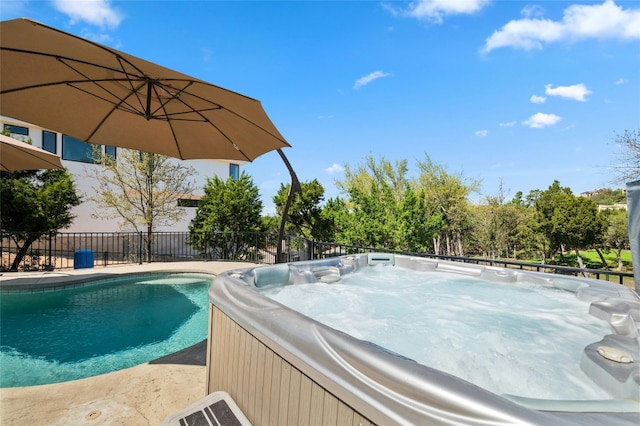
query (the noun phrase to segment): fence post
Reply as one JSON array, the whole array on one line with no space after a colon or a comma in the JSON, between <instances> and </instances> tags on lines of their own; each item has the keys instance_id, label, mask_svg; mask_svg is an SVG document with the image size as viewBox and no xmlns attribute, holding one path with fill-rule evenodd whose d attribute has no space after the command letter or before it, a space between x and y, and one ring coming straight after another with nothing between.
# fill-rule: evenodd
<instances>
[{"instance_id":1,"label":"fence post","mask_svg":"<svg viewBox=\"0 0 640 426\"><path fill-rule=\"evenodd\" d=\"M54 266L52 264L52 238L53 232L50 231L48 235L48 262L47 269L50 270L54 270Z\"/></svg>"},{"instance_id":2,"label":"fence post","mask_svg":"<svg viewBox=\"0 0 640 426\"><path fill-rule=\"evenodd\" d=\"M138 252L139 258L139 264L141 264L143 263L142 256L142 246L143 242L142 233L140 232L138 232L139 240L139 248Z\"/></svg>"}]
</instances>

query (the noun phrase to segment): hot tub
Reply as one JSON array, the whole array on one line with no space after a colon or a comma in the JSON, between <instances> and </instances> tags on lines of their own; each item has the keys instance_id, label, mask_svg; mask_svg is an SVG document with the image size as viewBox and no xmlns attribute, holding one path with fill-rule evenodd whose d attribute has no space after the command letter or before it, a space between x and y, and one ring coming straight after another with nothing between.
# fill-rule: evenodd
<instances>
[{"instance_id":1,"label":"hot tub","mask_svg":"<svg viewBox=\"0 0 640 426\"><path fill-rule=\"evenodd\" d=\"M637 424L640 414L640 348L638 340L638 325L640 321L640 300L635 292L623 286L595 280L387 254L372 253L314 261L296 262L227 272L215 278L209 291L210 313L207 364L207 393L226 390L254 425L319 425L532 424ZM318 322L260 294L261 288L283 285L339 282L350 274L381 265L429 273L444 272L473 277L499 285L506 285L532 282L575 294L578 299L589 303L589 313L609 324L610 333L586 346L578 363L584 373L611 397L598 400L554 400L497 394L450 374L421 364L370 342L357 339Z\"/></svg>"}]
</instances>

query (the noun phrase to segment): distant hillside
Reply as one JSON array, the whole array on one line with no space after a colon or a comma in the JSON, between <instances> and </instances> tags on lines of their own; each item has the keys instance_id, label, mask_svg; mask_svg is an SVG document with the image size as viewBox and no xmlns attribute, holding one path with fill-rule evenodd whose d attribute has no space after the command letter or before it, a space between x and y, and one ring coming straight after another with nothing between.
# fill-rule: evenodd
<instances>
[{"instance_id":1,"label":"distant hillside","mask_svg":"<svg viewBox=\"0 0 640 426\"><path fill-rule=\"evenodd\" d=\"M626 204L626 189L617 189L604 188L591 191L580 194L593 200L596 204L601 205L605 205Z\"/></svg>"}]
</instances>

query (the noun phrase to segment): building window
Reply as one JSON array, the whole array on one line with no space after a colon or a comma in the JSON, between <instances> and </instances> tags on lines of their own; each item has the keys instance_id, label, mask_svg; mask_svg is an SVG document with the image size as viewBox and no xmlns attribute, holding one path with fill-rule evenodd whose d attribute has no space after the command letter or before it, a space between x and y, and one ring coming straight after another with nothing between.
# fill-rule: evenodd
<instances>
[{"instance_id":1,"label":"building window","mask_svg":"<svg viewBox=\"0 0 640 426\"><path fill-rule=\"evenodd\" d=\"M240 165L231 163L229 166L229 176L234 180L238 180L239 178L239 166Z\"/></svg>"},{"instance_id":2,"label":"building window","mask_svg":"<svg viewBox=\"0 0 640 426\"><path fill-rule=\"evenodd\" d=\"M14 125L4 124L4 132L8 131L11 135L29 136L29 129L26 127L18 126ZM20 139L25 140L25 137Z\"/></svg>"},{"instance_id":3,"label":"building window","mask_svg":"<svg viewBox=\"0 0 640 426\"><path fill-rule=\"evenodd\" d=\"M49 131L43 130L42 135L42 148L46 151L55 154L57 153L57 134Z\"/></svg>"},{"instance_id":4,"label":"building window","mask_svg":"<svg viewBox=\"0 0 640 426\"><path fill-rule=\"evenodd\" d=\"M105 148L105 155L109 156L111 159L115 161L116 159L116 147L106 145Z\"/></svg>"},{"instance_id":5,"label":"building window","mask_svg":"<svg viewBox=\"0 0 640 426\"><path fill-rule=\"evenodd\" d=\"M191 199L179 198L177 201L177 205L180 207L191 207L193 208L198 207L199 203L199 199Z\"/></svg>"},{"instance_id":6,"label":"building window","mask_svg":"<svg viewBox=\"0 0 640 426\"><path fill-rule=\"evenodd\" d=\"M62 159L66 160L90 163L97 163L99 159L95 159L93 153L94 148L97 146L101 149L101 145L92 145L67 135L63 135L62 140Z\"/></svg>"}]
</instances>

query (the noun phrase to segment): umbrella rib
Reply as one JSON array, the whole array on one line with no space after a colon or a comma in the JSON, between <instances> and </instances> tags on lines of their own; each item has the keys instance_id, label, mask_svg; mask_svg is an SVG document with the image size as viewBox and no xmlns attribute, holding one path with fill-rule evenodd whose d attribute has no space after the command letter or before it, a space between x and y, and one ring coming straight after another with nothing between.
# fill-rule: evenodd
<instances>
[{"instance_id":1,"label":"umbrella rib","mask_svg":"<svg viewBox=\"0 0 640 426\"><path fill-rule=\"evenodd\" d=\"M118 73L123 72L128 75L130 75L121 67L120 69L94 63L56 54L51 54L47 53L8 47L0 47L0 51L5 51L47 57L60 62L69 68L86 78L88 78L70 63L86 65L111 71ZM26 89L49 85L61 84L66 82L54 82L56 83L51 83L29 86L23 86L18 88L3 90L2 93L9 93ZM126 62L138 72L143 75L141 70L133 64L123 58L121 59ZM105 50L105 48L95 43L95 45ZM90 79L86 81L91 81Z\"/></svg>"},{"instance_id":2,"label":"umbrella rib","mask_svg":"<svg viewBox=\"0 0 640 426\"><path fill-rule=\"evenodd\" d=\"M125 70L124 63L129 65L144 76L143 72L137 67L118 54L96 43L90 43L114 54L121 65L121 69L96 64L67 57L21 49L2 47L2 50L31 54L54 58L86 79L85 80L65 81L54 82L3 90L0 94L12 93L12 92L62 84L66 84L76 89L112 104L115 108L148 117L149 114L142 113L126 101L130 96L118 102L112 101L103 96L77 86L78 83L92 83L110 95L117 99L116 95L100 84L102 82L123 80L128 82L133 93L140 104L141 110L144 111L144 102L140 99L137 89L143 86L136 87L133 82L139 80L131 78L131 74ZM203 120L219 130L212 122L202 115L200 111L208 111L218 109L224 109L241 119L274 137L281 140L281 138L239 114L218 104L213 108L196 110L174 95L164 103L160 105L154 113L161 109L165 112L166 118L171 116L163 106L171 100L175 99L200 116ZM124 74L125 79L91 79L71 64L75 63L88 65ZM212 101L185 90L192 85L194 81L189 81L187 86L179 90L178 94L184 92L207 103ZM171 81L187 81L180 79L171 79ZM185 113L178 113L174 115L187 114ZM217 86L204 83L213 87ZM196 120L184 120L188 121L198 121ZM98 127L105 121L103 120ZM96 129L91 135L95 134Z\"/></svg>"},{"instance_id":3,"label":"umbrella rib","mask_svg":"<svg viewBox=\"0 0 640 426\"><path fill-rule=\"evenodd\" d=\"M132 95L131 91L128 96L124 97L118 103L112 103L113 107L108 113L104 115L100 121L94 129L90 134L87 140L89 140L100 128L108 118L112 115L114 111L119 109L120 105L127 102L125 101ZM137 89L138 89L144 85L144 81L140 86L133 91L133 93L137 93Z\"/></svg>"},{"instance_id":4,"label":"umbrella rib","mask_svg":"<svg viewBox=\"0 0 640 426\"><path fill-rule=\"evenodd\" d=\"M155 110L154 113L161 109L164 113L167 118L167 123L170 129L174 144L180 158L184 158L182 152L173 124L169 118L165 107L167 103L174 99L179 99L175 96L171 96L166 102L160 102L159 108ZM161 99L158 92L156 85L149 82L148 91L148 101L151 97L151 91L153 91L157 99ZM182 93L184 89L178 92ZM188 87L192 83L189 83Z\"/></svg>"},{"instance_id":5,"label":"umbrella rib","mask_svg":"<svg viewBox=\"0 0 640 426\"><path fill-rule=\"evenodd\" d=\"M116 58L117 59L122 71L126 77L130 89L132 93L134 93L142 111L144 112L143 115L148 118L147 116L148 112L147 108L144 107L144 104L137 91L143 86L135 87L134 81L126 70L124 64L125 62L131 65L131 64L119 55L117 55ZM140 74L144 77L143 83L149 85L149 78L143 71L139 70ZM148 98L147 103L151 100L149 98L149 94L147 91ZM131 107L135 110L133 106Z\"/></svg>"},{"instance_id":6,"label":"umbrella rib","mask_svg":"<svg viewBox=\"0 0 640 426\"><path fill-rule=\"evenodd\" d=\"M64 81L52 82L34 82L38 85L1 90L0 94L14 93L24 90L34 90L34 94L55 92L56 87L72 89L62 101L73 102L80 113L85 100L96 105L96 120L89 124L90 132L87 142L102 132L102 128L122 112L151 120L166 121L180 158L187 148L178 146L178 136L182 136L182 123L208 123L204 125L192 124L202 132L202 138L214 141L223 149L225 141L232 145L234 150L224 149L230 156L252 160L241 148L253 153L251 148L236 140L253 139L259 146L262 139L266 139L274 145L282 144L289 145L273 125L257 100L129 55L99 44L35 22L26 21L74 39L61 40L66 44L59 46L54 43L50 46L61 54L41 52L49 43L33 43L29 45L16 42L13 47L0 46L3 53L14 52L18 62L26 66L29 62L22 59L25 55L40 56L43 61L43 81L56 74L71 77ZM103 57L100 52L81 46L86 54L76 59L76 52L81 52L75 40L91 45L111 57ZM25 76L15 81L33 83L37 75L25 72ZM55 38L51 34L36 32L37 36ZM97 79L87 77L95 74ZM242 101L234 96L246 98ZM91 63L94 58L98 63ZM19 71L21 67L13 67ZM52 67L49 73L47 67Z\"/></svg>"},{"instance_id":7,"label":"umbrella rib","mask_svg":"<svg viewBox=\"0 0 640 426\"><path fill-rule=\"evenodd\" d=\"M169 116L165 108L166 104L173 100L179 100L180 95L188 89L194 82L192 81L187 81L187 85L181 89L177 89L167 84L162 84L157 80L152 80L149 89L153 89L157 99L159 100L163 99L158 91L159 88L170 95L165 102L160 102L160 105L153 112L152 117L157 111L162 110L165 116ZM177 90L177 92L173 93L166 88ZM178 81L177 79L172 81ZM150 98L150 92L149 94L149 100Z\"/></svg>"},{"instance_id":8,"label":"umbrella rib","mask_svg":"<svg viewBox=\"0 0 640 426\"><path fill-rule=\"evenodd\" d=\"M121 100L121 102L116 102L98 94L82 88L72 83L68 83L67 85L73 88L89 95L113 105L118 109L134 114L141 115L145 115L137 110L133 106L128 103ZM114 94L105 88L104 89L106 92L112 95L116 98ZM126 106L121 106L124 104Z\"/></svg>"},{"instance_id":9,"label":"umbrella rib","mask_svg":"<svg viewBox=\"0 0 640 426\"><path fill-rule=\"evenodd\" d=\"M158 108L154 113L161 109L164 113L167 118L167 123L170 129L174 143L180 157L182 159L182 151L180 146L178 140L173 124L169 118L165 107L168 102L174 99L176 99L184 105L186 104L176 96L172 96L165 102L161 102ZM154 85L150 87L154 92L157 98L160 99L160 97L156 87ZM181 93L188 87L193 83L189 83L186 87L177 93ZM186 106L189 108L194 109L188 106ZM247 157L243 152L242 154ZM202 116L201 114L198 115Z\"/></svg>"},{"instance_id":10,"label":"umbrella rib","mask_svg":"<svg viewBox=\"0 0 640 426\"><path fill-rule=\"evenodd\" d=\"M42 52L33 50L22 49L2 46L0 50L4 50L17 53L21 53L40 56L49 57L62 62L66 65L75 70L74 68L64 61L74 62L81 64L88 65L116 72L123 71L123 68L119 69L104 65L100 65L95 63L53 53ZM89 40L78 37L72 34L65 33L54 28L41 25L42 26L51 29L55 31L77 39L84 43L88 43L115 56L119 61L120 63L125 62L139 73L144 74L142 70L130 61L123 57L120 52L117 51Z\"/></svg>"},{"instance_id":11,"label":"umbrella rib","mask_svg":"<svg viewBox=\"0 0 640 426\"><path fill-rule=\"evenodd\" d=\"M129 61L106 48L97 44L92 43L104 50L109 51L115 55L120 65L120 68L116 68L54 54L50 54L28 50L2 47L2 50L46 57L54 59L84 78L84 80L68 80L44 83L35 85L26 86L22 86L18 88L2 90L0 94L6 94L19 91L59 85L64 84L112 104L121 106L123 102L117 103L103 96L85 89L80 88L75 84L86 83L93 84L116 99L119 99L114 93L99 83L113 81L113 82L126 81L129 83L130 89L136 93L136 97L142 108L142 103L138 95L135 91L133 81L138 81L141 77L131 78L132 74L125 69L124 62L134 68L141 75L147 78L141 70ZM123 74L125 78L101 79L94 79L89 77L72 64L80 64L111 71L118 74ZM133 106L124 102L130 109L119 107L122 109L136 114L140 114L138 110Z\"/></svg>"},{"instance_id":12,"label":"umbrella rib","mask_svg":"<svg viewBox=\"0 0 640 426\"><path fill-rule=\"evenodd\" d=\"M251 161L251 160L238 145L233 142L222 130L201 113L201 110L198 110L192 107L183 101L180 97L177 96L172 98L181 103L187 108L202 118L206 122L216 129L241 155L245 157L247 161ZM189 92L186 92L191 95L208 103L211 103L219 107L213 109L227 109L222 106L214 103L208 100L204 99ZM168 120L168 123L171 129L172 134L177 146L177 140L171 120ZM160 107L161 107L167 117L168 117L165 107L166 104L162 103ZM180 91L180 93L184 92L192 83L189 84L189 85ZM250 122L251 124L255 125L254 123Z\"/></svg>"},{"instance_id":13,"label":"umbrella rib","mask_svg":"<svg viewBox=\"0 0 640 426\"><path fill-rule=\"evenodd\" d=\"M214 104L220 107L216 109L223 109L227 111L242 120L259 129L265 133L283 142L288 145L289 144L279 136L272 133L268 130L259 125L242 115L224 106L219 104ZM190 92L186 92L191 96L198 99L208 103L212 103L211 101L196 94ZM213 125L213 123L204 116L203 119ZM258 103L260 102L252 98L248 98L253 101ZM198 114L198 110L191 109ZM207 85L214 86L207 83L203 83ZM190 106L185 104L187 107L191 108ZM201 111L205 111L204 109Z\"/></svg>"},{"instance_id":14,"label":"umbrella rib","mask_svg":"<svg viewBox=\"0 0 640 426\"><path fill-rule=\"evenodd\" d=\"M222 131L219 127L201 113L203 111L207 111L219 109L223 109L234 115L240 119L259 129L273 137L286 143L281 138L241 115L219 104L212 102L209 100L191 92L186 92L186 90L192 83L189 84L178 93L187 93L188 95L207 103L216 105L216 108L200 109L196 109L182 100L179 96L173 96L170 100L174 99L182 104L187 108L202 118L204 122L208 123L214 128L241 154L249 161L251 161L244 151L228 137L226 133ZM167 118L171 115L166 112L165 104L161 104L160 108L162 108ZM176 138L171 120L168 120L174 139ZM186 112L182 112L181 114L186 114ZM189 120L193 122L197 120Z\"/></svg>"},{"instance_id":15,"label":"umbrella rib","mask_svg":"<svg viewBox=\"0 0 640 426\"><path fill-rule=\"evenodd\" d=\"M134 65L120 56L120 55L115 54L116 59L120 65L120 70L115 68L105 67L87 63L87 64L101 68L112 70L113 72L122 73L129 84L129 89L131 90L128 96L120 99L112 92L105 87L104 87L98 82L112 81L117 82L122 80L120 79L106 80L107 79L98 80L92 79L70 64L59 58L57 58L59 61L72 70L85 78L87 82L94 84L116 99L119 99L119 102L114 102L103 98L96 94L95 95L89 91L83 90L86 93L91 94L112 104L118 110L122 104L124 104L130 107L132 111L137 111L134 106L127 103L127 99L134 93L142 109L142 103L137 91L142 86L136 87L133 82L143 80L139 75L135 80L131 78L131 74L126 69L124 65L125 62L134 68L140 74L145 77L143 81L147 80L146 75ZM103 119L91 134L92 137L104 121ZM108 115L112 115L113 109L112 109ZM77 88L75 85L71 87ZM81 63L83 62L72 60ZM124 107L123 110L127 111Z\"/></svg>"}]
</instances>

